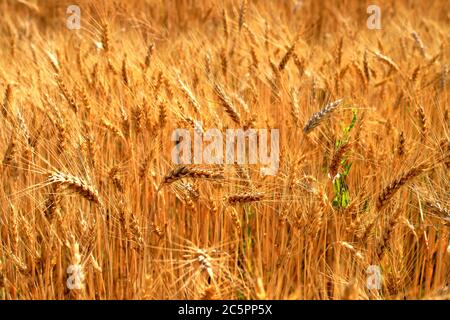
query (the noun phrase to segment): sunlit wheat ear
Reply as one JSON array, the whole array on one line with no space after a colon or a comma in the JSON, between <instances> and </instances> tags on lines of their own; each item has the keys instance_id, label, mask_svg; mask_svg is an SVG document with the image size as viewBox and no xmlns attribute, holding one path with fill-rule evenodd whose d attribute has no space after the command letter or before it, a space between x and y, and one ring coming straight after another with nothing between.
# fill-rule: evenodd
<instances>
[{"instance_id":1,"label":"sunlit wheat ear","mask_svg":"<svg viewBox=\"0 0 450 320\"><path fill-rule=\"evenodd\" d=\"M248 168L236 163L234 166L236 170L237 174L240 179L242 179L242 183L244 184L251 189L254 189L254 185L248 170Z\"/></svg>"},{"instance_id":2,"label":"sunlit wheat ear","mask_svg":"<svg viewBox=\"0 0 450 320\"><path fill-rule=\"evenodd\" d=\"M6 118L13 108L13 85L10 83L9 83L6 88L4 97L2 105L2 115Z\"/></svg>"},{"instance_id":3,"label":"sunlit wheat ear","mask_svg":"<svg viewBox=\"0 0 450 320\"><path fill-rule=\"evenodd\" d=\"M298 56L294 51L292 54L292 58L295 65L297 69L300 76L301 76L304 74L305 64L304 60Z\"/></svg>"},{"instance_id":4,"label":"sunlit wheat ear","mask_svg":"<svg viewBox=\"0 0 450 320\"><path fill-rule=\"evenodd\" d=\"M104 50L106 54L110 54L109 53L111 50L111 41L110 36L109 25L106 21L105 23L103 23L101 32L101 43Z\"/></svg>"},{"instance_id":5,"label":"sunlit wheat ear","mask_svg":"<svg viewBox=\"0 0 450 320\"><path fill-rule=\"evenodd\" d=\"M339 166L346 152L350 150L351 146L350 142L345 144L340 146L335 152L330 163L329 170L329 175L332 180L335 177L338 172Z\"/></svg>"},{"instance_id":6,"label":"sunlit wheat ear","mask_svg":"<svg viewBox=\"0 0 450 320\"><path fill-rule=\"evenodd\" d=\"M377 59L384 63L390 67L396 70L396 71L400 71L400 69L398 65L389 57L378 52L373 52L373 53Z\"/></svg>"},{"instance_id":7,"label":"sunlit wheat ear","mask_svg":"<svg viewBox=\"0 0 450 320\"><path fill-rule=\"evenodd\" d=\"M61 69L60 63L58 59L57 55L50 51L46 51L46 53L48 60L50 63L55 73L58 74L60 73L60 69Z\"/></svg>"},{"instance_id":8,"label":"sunlit wheat ear","mask_svg":"<svg viewBox=\"0 0 450 320\"><path fill-rule=\"evenodd\" d=\"M69 138L68 137L67 129L65 119L63 116L55 106L54 110L56 115L56 119L50 117L51 120L55 126L57 130L57 154L61 154L67 150L67 146Z\"/></svg>"},{"instance_id":9,"label":"sunlit wheat ear","mask_svg":"<svg viewBox=\"0 0 450 320\"><path fill-rule=\"evenodd\" d=\"M240 115L234 106L231 99L226 93L222 87L217 83L214 83L214 91L219 99L226 112L233 121L234 122L238 125L240 125L241 121Z\"/></svg>"},{"instance_id":10,"label":"sunlit wheat ear","mask_svg":"<svg viewBox=\"0 0 450 320\"><path fill-rule=\"evenodd\" d=\"M156 263L161 262L165 268L173 270L176 280L170 285L176 290L175 297L178 297L180 293L188 293L188 296L202 297L206 294L203 288L206 286L216 293L214 296L220 298L224 291L223 284L228 282L231 286L240 280L231 272L229 264L234 257L224 250L230 245L235 245L235 241L231 242L222 242L219 246L199 247L187 239L184 244L178 243L172 243L173 248L165 248L170 254L171 259L155 260ZM211 289L212 286L215 290Z\"/></svg>"},{"instance_id":11,"label":"sunlit wheat ear","mask_svg":"<svg viewBox=\"0 0 450 320\"><path fill-rule=\"evenodd\" d=\"M126 140L124 134L120 128L112 123L105 117L101 120L105 128L106 128L114 134L123 140Z\"/></svg>"},{"instance_id":12,"label":"sunlit wheat ear","mask_svg":"<svg viewBox=\"0 0 450 320\"><path fill-rule=\"evenodd\" d=\"M51 185L57 185L68 189L78 194L84 198L102 207L102 203L99 196L98 191L91 185L84 180L78 177L72 175L57 171L53 171L49 173L47 183Z\"/></svg>"},{"instance_id":13,"label":"sunlit wheat ear","mask_svg":"<svg viewBox=\"0 0 450 320\"><path fill-rule=\"evenodd\" d=\"M371 82L370 81L370 66L369 64L367 50L365 50L364 53L363 58L363 62L364 72L366 79L367 83Z\"/></svg>"},{"instance_id":14,"label":"sunlit wheat ear","mask_svg":"<svg viewBox=\"0 0 450 320\"><path fill-rule=\"evenodd\" d=\"M0 168L1 169L3 169L11 164L17 152L18 148L17 138L17 134L15 129L12 130L11 136L9 140L8 146L3 156L2 165L3 168Z\"/></svg>"},{"instance_id":15,"label":"sunlit wheat ear","mask_svg":"<svg viewBox=\"0 0 450 320\"><path fill-rule=\"evenodd\" d=\"M45 215L48 220L53 220L59 209L60 201L61 201L60 188L59 184L53 184L50 189L50 191L46 199L45 204Z\"/></svg>"},{"instance_id":16,"label":"sunlit wheat ear","mask_svg":"<svg viewBox=\"0 0 450 320\"><path fill-rule=\"evenodd\" d=\"M352 64L351 64L356 73L364 88L367 88L367 82L366 77L365 77L363 68L355 61L352 61Z\"/></svg>"},{"instance_id":17,"label":"sunlit wheat ear","mask_svg":"<svg viewBox=\"0 0 450 320\"><path fill-rule=\"evenodd\" d=\"M410 78L409 78L413 86L415 85L419 77L421 69L421 65L419 64L418 64L411 74Z\"/></svg>"},{"instance_id":18,"label":"sunlit wheat ear","mask_svg":"<svg viewBox=\"0 0 450 320\"><path fill-rule=\"evenodd\" d=\"M313 130L316 127L326 118L342 103L343 99L340 99L335 101L328 104L324 107L318 112L314 113L311 117L306 123L303 130L305 134L307 134Z\"/></svg>"},{"instance_id":19,"label":"sunlit wheat ear","mask_svg":"<svg viewBox=\"0 0 450 320\"><path fill-rule=\"evenodd\" d=\"M130 226L131 238L133 241L133 248L138 249L138 250L143 249L144 245L145 245L143 236L142 231L140 227L139 222L134 214L130 214Z\"/></svg>"},{"instance_id":20,"label":"sunlit wheat ear","mask_svg":"<svg viewBox=\"0 0 450 320\"><path fill-rule=\"evenodd\" d=\"M416 113L418 117L419 126L420 126L421 141L423 142L426 140L427 136L428 129L427 128L427 119L425 115L425 112L422 106L418 105L416 109Z\"/></svg>"},{"instance_id":21,"label":"sunlit wheat ear","mask_svg":"<svg viewBox=\"0 0 450 320\"><path fill-rule=\"evenodd\" d=\"M167 114L166 101L162 99L161 99L158 104L158 112L159 110L158 118L158 123L160 128L163 129L165 126L167 122Z\"/></svg>"},{"instance_id":22,"label":"sunlit wheat ear","mask_svg":"<svg viewBox=\"0 0 450 320\"><path fill-rule=\"evenodd\" d=\"M283 71L286 66L289 60L294 52L299 36L300 35L297 35L294 40L292 44L287 51L281 60L278 66L279 71Z\"/></svg>"},{"instance_id":23,"label":"sunlit wheat ear","mask_svg":"<svg viewBox=\"0 0 450 320\"><path fill-rule=\"evenodd\" d=\"M148 46L147 52L144 63L143 67L144 71L148 69L150 66L152 58L155 49L155 45L156 44L152 43Z\"/></svg>"},{"instance_id":24,"label":"sunlit wheat ear","mask_svg":"<svg viewBox=\"0 0 450 320\"><path fill-rule=\"evenodd\" d=\"M417 33L418 32L413 31L412 33L411 31L411 36L412 36L415 42L415 44L421 54L423 58L426 58L426 51L423 43L421 38L420 37Z\"/></svg>"},{"instance_id":25,"label":"sunlit wheat ear","mask_svg":"<svg viewBox=\"0 0 450 320\"><path fill-rule=\"evenodd\" d=\"M181 89L183 93L196 113L199 113L200 111L200 105L195 97L192 92L186 84L178 77L177 79Z\"/></svg>"},{"instance_id":26,"label":"sunlit wheat ear","mask_svg":"<svg viewBox=\"0 0 450 320\"><path fill-rule=\"evenodd\" d=\"M419 238L417 234L416 229L412 223L405 217L401 217L399 220L399 223L401 223L408 228L408 229L414 237L416 241L419 241Z\"/></svg>"},{"instance_id":27,"label":"sunlit wheat ear","mask_svg":"<svg viewBox=\"0 0 450 320\"><path fill-rule=\"evenodd\" d=\"M221 17L223 33L226 41L228 41L229 34L228 19L226 8L222 8L222 12Z\"/></svg>"},{"instance_id":28,"label":"sunlit wheat ear","mask_svg":"<svg viewBox=\"0 0 450 320\"><path fill-rule=\"evenodd\" d=\"M79 107L74 97L66 86L62 78L58 76L57 79L57 83L61 93L68 103L70 108L76 113L78 112L79 108Z\"/></svg>"},{"instance_id":29,"label":"sunlit wheat ear","mask_svg":"<svg viewBox=\"0 0 450 320\"><path fill-rule=\"evenodd\" d=\"M227 48L223 47L220 53L220 59L222 70L223 76L226 80L227 77L228 71L228 63L229 61L227 55L226 49Z\"/></svg>"},{"instance_id":30,"label":"sunlit wheat ear","mask_svg":"<svg viewBox=\"0 0 450 320\"><path fill-rule=\"evenodd\" d=\"M401 131L399 135L398 141L397 152L398 156L402 157L406 152L406 139L403 131Z\"/></svg>"},{"instance_id":31,"label":"sunlit wheat ear","mask_svg":"<svg viewBox=\"0 0 450 320\"><path fill-rule=\"evenodd\" d=\"M11 260L8 261L11 261L13 266L15 266L20 273L24 275L27 275L29 272L30 271L28 267L24 261L19 257L9 250L7 249L5 249L4 253L7 258Z\"/></svg>"},{"instance_id":32,"label":"sunlit wheat ear","mask_svg":"<svg viewBox=\"0 0 450 320\"><path fill-rule=\"evenodd\" d=\"M141 179L145 178L145 177L147 174L149 167L154 156L154 152L152 149L149 154L145 155L144 159L141 162L139 166L138 174Z\"/></svg>"},{"instance_id":33,"label":"sunlit wheat ear","mask_svg":"<svg viewBox=\"0 0 450 320\"><path fill-rule=\"evenodd\" d=\"M241 226L241 222L237 211L233 206L232 208L231 206L226 208L226 212L228 212L231 218L233 225L236 230L237 233L240 237L242 228Z\"/></svg>"},{"instance_id":34,"label":"sunlit wheat ear","mask_svg":"<svg viewBox=\"0 0 450 320\"><path fill-rule=\"evenodd\" d=\"M196 256L196 260L200 267L203 272L206 272L209 278L208 282L210 282L213 280L214 276L213 270L211 262L211 257L204 251L200 249L198 249L196 253L197 257Z\"/></svg>"},{"instance_id":35,"label":"sunlit wheat ear","mask_svg":"<svg viewBox=\"0 0 450 320\"><path fill-rule=\"evenodd\" d=\"M11 238L10 236L11 243L10 241L11 248L13 252L17 252L19 241L18 217L18 213L16 208L11 204L9 205L10 219L10 230Z\"/></svg>"},{"instance_id":36,"label":"sunlit wheat ear","mask_svg":"<svg viewBox=\"0 0 450 320\"><path fill-rule=\"evenodd\" d=\"M124 84L128 87L130 86L130 81L128 67L127 59L127 55L125 54L122 60L121 74L122 78Z\"/></svg>"},{"instance_id":37,"label":"sunlit wheat ear","mask_svg":"<svg viewBox=\"0 0 450 320\"><path fill-rule=\"evenodd\" d=\"M291 88L290 93L291 101L290 99L291 107L291 112L292 120L294 124L295 127L299 127L299 121L300 123L299 116L299 111L298 94L297 90L295 88Z\"/></svg>"},{"instance_id":38,"label":"sunlit wheat ear","mask_svg":"<svg viewBox=\"0 0 450 320\"><path fill-rule=\"evenodd\" d=\"M177 195L181 200L185 202L185 203L192 213L196 213L196 208L195 201L197 201L198 200L200 196L198 188L194 187L192 183L180 181L180 182L174 184Z\"/></svg>"},{"instance_id":39,"label":"sunlit wheat ear","mask_svg":"<svg viewBox=\"0 0 450 320\"><path fill-rule=\"evenodd\" d=\"M120 170L119 166L115 165L109 170L108 175L108 176L116 190L121 193L125 192L124 191L124 183L121 178L120 175Z\"/></svg>"},{"instance_id":40,"label":"sunlit wheat ear","mask_svg":"<svg viewBox=\"0 0 450 320\"><path fill-rule=\"evenodd\" d=\"M437 158L437 163L442 162L447 169L448 170L450 170L450 139L446 138L443 138L439 143L437 150L438 157Z\"/></svg>"},{"instance_id":41,"label":"sunlit wheat ear","mask_svg":"<svg viewBox=\"0 0 450 320\"><path fill-rule=\"evenodd\" d=\"M450 225L450 208L446 208L445 206L440 203L436 201L427 201L425 202L427 206L427 207L431 209L431 210L438 218L443 219L444 223L448 225Z\"/></svg>"},{"instance_id":42,"label":"sunlit wheat ear","mask_svg":"<svg viewBox=\"0 0 450 320\"><path fill-rule=\"evenodd\" d=\"M386 251L389 246L389 243L391 239L394 229L398 222L399 216L399 210L397 209L387 223L377 244L376 247L375 253L376 253L378 259L381 260Z\"/></svg>"},{"instance_id":43,"label":"sunlit wheat ear","mask_svg":"<svg viewBox=\"0 0 450 320\"><path fill-rule=\"evenodd\" d=\"M31 146L32 140L31 138L29 129L27 124L20 110L17 110L16 115L16 122L17 128L23 138L25 144L29 146Z\"/></svg>"},{"instance_id":44,"label":"sunlit wheat ear","mask_svg":"<svg viewBox=\"0 0 450 320\"><path fill-rule=\"evenodd\" d=\"M396 193L401 187L411 180L423 173L428 168L426 164L422 164L417 166L413 167L405 172L394 180L381 191L377 197L376 202L376 206L377 210L381 210L389 201Z\"/></svg>"},{"instance_id":45,"label":"sunlit wheat ear","mask_svg":"<svg viewBox=\"0 0 450 320\"><path fill-rule=\"evenodd\" d=\"M242 27L244 24L246 20L247 6L247 0L241 0L241 5L240 5L238 23L238 29L240 33Z\"/></svg>"},{"instance_id":46,"label":"sunlit wheat ear","mask_svg":"<svg viewBox=\"0 0 450 320\"><path fill-rule=\"evenodd\" d=\"M251 67L249 72L253 74L254 70L258 70L259 68L259 62L258 57L256 53L255 47L252 44L250 47L250 54L252 61Z\"/></svg>"},{"instance_id":47,"label":"sunlit wheat ear","mask_svg":"<svg viewBox=\"0 0 450 320\"><path fill-rule=\"evenodd\" d=\"M364 262L365 259L363 254L352 245L349 243L345 241L339 241L336 243L347 249L351 251L354 255L360 262Z\"/></svg>"}]
</instances>

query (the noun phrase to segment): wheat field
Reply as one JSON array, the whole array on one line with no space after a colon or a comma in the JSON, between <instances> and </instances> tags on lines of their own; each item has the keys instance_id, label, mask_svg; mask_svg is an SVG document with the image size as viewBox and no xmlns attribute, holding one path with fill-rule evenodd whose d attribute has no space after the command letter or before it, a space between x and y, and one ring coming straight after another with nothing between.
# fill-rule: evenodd
<instances>
[{"instance_id":1,"label":"wheat field","mask_svg":"<svg viewBox=\"0 0 450 320\"><path fill-rule=\"evenodd\" d=\"M379 1L381 29L368 28L368 1L291 1L235 0L222 2L178 0L57 1L7 0L1 2L0 46L0 299L441 299L450 299L450 197L449 83L450 7L449 1ZM181 128L199 134L212 127L223 133L228 129L279 129L279 165L275 175L261 175L261 163L177 164L172 160L174 130ZM80 30L67 27L70 4L80 7Z\"/></svg>"}]
</instances>

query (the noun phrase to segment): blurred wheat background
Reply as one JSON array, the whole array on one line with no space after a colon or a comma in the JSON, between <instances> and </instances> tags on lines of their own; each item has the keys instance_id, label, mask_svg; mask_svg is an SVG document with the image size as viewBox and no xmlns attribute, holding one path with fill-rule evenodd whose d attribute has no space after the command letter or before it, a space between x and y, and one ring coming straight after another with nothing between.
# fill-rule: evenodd
<instances>
[{"instance_id":1,"label":"blurred wheat background","mask_svg":"<svg viewBox=\"0 0 450 320\"><path fill-rule=\"evenodd\" d=\"M449 228L450 224L449 63L450 6L448 1L376 1L381 10L381 30L367 28L369 1L265 1L261 0L207 1L45 1L7 0L0 2L0 138L0 299L448 299L450 274ZM280 130L280 168L275 176L260 176L259 165L197 165L175 166L170 155L175 143L169 138L176 127L197 131L196 120L206 128L275 128ZM81 30L71 30L66 27L68 5L78 5L81 10ZM367 285L376 274L379 269L380 286L377 290Z\"/></svg>"}]
</instances>

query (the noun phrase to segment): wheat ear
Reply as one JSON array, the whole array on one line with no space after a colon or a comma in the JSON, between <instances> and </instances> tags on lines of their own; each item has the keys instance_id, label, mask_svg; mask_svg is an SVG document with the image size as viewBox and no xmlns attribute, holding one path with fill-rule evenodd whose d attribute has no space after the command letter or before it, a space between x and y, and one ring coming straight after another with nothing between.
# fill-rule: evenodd
<instances>
[{"instance_id":1,"label":"wheat ear","mask_svg":"<svg viewBox=\"0 0 450 320\"><path fill-rule=\"evenodd\" d=\"M65 187L73 191L88 200L96 204L101 206L101 203L98 191L92 185L88 183L84 180L78 177L72 175L57 171L51 171L48 177L48 181L51 185L55 184L60 186Z\"/></svg>"},{"instance_id":2,"label":"wheat ear","mask_svg":"<svg viewBox=\"0 0 450 320\"><path fill-rule=\"evenodd\" d=\"M310 132L316 127L328 116L340 105L343 100L344 99L340 99L335 101L328 104L324 107L318 112L314 113L311 117L306 123L304 129L304 133L308 134Z\"/></svg>"}]
</instances>

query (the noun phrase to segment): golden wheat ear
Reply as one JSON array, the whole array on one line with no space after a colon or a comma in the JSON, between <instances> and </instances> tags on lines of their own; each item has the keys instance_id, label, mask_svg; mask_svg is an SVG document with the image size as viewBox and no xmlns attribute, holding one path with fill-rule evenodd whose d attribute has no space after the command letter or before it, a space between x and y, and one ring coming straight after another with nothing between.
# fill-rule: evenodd
<instances>
[{"instance_id":1,"label":"golden wheat ear","mask_svg":"<svg viewBox=\"0 0 450 320\"><path fill-rule=\"evenodd\" d=\"M250 192L248 193L234 194L229 196L226 198L227 202L231 205L247 203L252 202L256 202L260 201L264 198L264 194L260 192Z\"/></svg>"},{"instance_id":2,"label":"golden wheat ear","mask_svg":"<svg viewBox=\"0 0 450 320\"><path fill-rule=\"evenodd\" d=\"M381 210L389 201L396 193L401 187L411 180L415 178L427 170L429 166L425 164L421 164L410 169L405 172L395 179L388 185L384 187L377 197L376 202L376 206L377 210Z\"/></svg>"},{"instance_id":3,"label":"golden wheat ear","mask_svg":"<svg viewBox=\"0 0 450 320\"><path fill-rule=\"evenodd\" d=\"M227 95L224 89L218 83L214 83L214 91L219 99L226 112L233 121L234 122L238 125L240 125L241 121L241 117L239 113L236 109L232 102L231 98Z\"/></svg>"},{"instance_id":4,"label":"golden wheat ear","mask_svg":"<svg viewBox=\"0 0 450 320\"><path fill-rule=\"evenodd\" d=\"M164 176L162 181L159 187L158 186L158 191L164 186L172 183L183 178L202 179L207 179L218 180L224 178L222 172L198 168L189 167L184 165L182 165L170 171Z\"/></svg>"},{"instance_id":5,"label":"golden wheat ear","mask_svg":"<svg viewBox=\"0 0 450 320\"><path fill-rule=\"evenodd\" d=\"M99 194L96 188L82 179L76 176L58 171L51 171L48 176L48 183L51 185L57 185L68 189L78 194L82 197L102 207L102 203L100 199Z\"/></svg>"}]
</instances>

